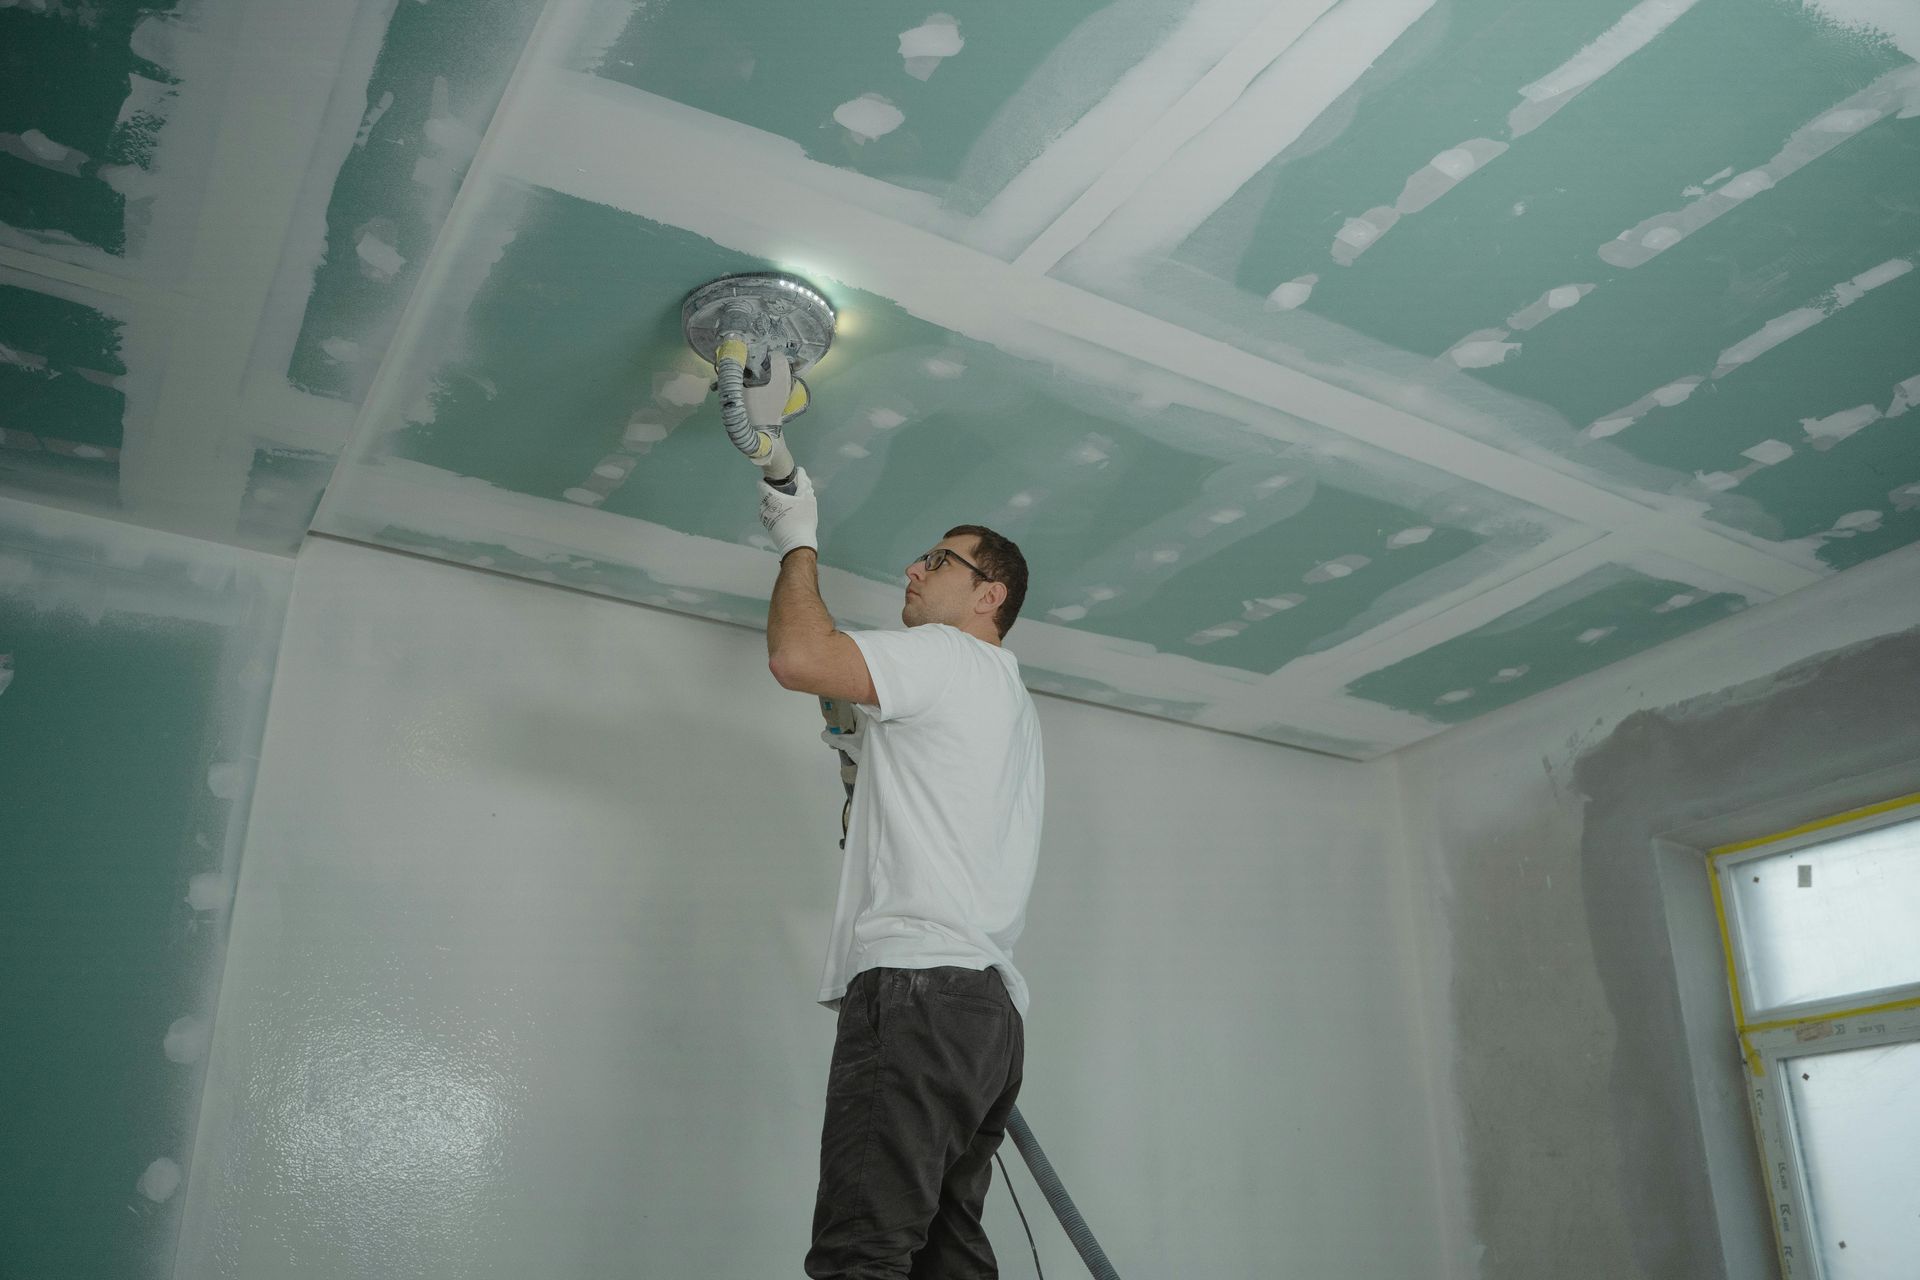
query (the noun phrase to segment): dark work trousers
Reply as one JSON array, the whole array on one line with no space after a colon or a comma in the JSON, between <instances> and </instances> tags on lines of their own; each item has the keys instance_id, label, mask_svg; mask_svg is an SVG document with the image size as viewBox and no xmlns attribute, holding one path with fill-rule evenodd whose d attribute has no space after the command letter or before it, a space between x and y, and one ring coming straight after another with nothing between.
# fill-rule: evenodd
<instances>
[{"instance_id":1,"label":"dark work trousers","mask_svg":"<svg viewBox=\"0 0 1920 1280\"><path fill-rule=\"evenodd\" d=\"M979 1220L992 1175L991 1164L1023 1081L1024 1025L996 971L941 967L926 969L873 968L855 976L842 1002L827 1092L813 1243L804 1263L813 1280L991 1280L998 1276L996 1258Z\"/></svg>"}]
</instances>

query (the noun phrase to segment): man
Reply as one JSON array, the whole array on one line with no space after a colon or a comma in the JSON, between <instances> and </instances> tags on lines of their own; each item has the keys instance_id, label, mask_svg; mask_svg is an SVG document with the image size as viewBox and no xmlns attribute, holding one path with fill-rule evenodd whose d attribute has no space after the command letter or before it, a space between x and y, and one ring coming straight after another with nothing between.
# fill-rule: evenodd
<instances>
[{"instance_id":1,"label":"man","mask_svg":"<svg viewBox=\"0 0 1920 1280\"><path fill-rule=\"evenodd\" d=\"M862 715L860 768L852 800L839 893L819 999L840 1015L827 1092L813 1242L804 1267L815 1280L910 1276L911 1280L980 1280L997 1276L997 1260L979 1220L997 1150L1021 1085L1027 989L1012 960L1036 866L1043 802L1043 772L1038 718L1014 657L1000 645L1025 596L1026 564L1017 546L987 528L961 525L906 568L905 631L838 632L817 591L817 506L810 481L800 469L794 497L762 484L762 519L782 560L767 622L770 668L782 687L853 703Z\"/></svg>"}]
</instances>

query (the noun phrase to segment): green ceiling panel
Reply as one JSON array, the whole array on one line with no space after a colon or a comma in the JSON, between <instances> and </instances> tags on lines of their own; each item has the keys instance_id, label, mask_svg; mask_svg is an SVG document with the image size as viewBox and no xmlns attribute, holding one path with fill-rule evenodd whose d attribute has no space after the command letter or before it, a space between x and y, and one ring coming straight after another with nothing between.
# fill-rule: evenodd
<instances>
[{"instance_id":1,"label":"green ceiling panel","mask_svg":"<svg viewBox=\"0 0 1920 1280\"><path fill-rule=\"evenodd\" d=\"M1270 193L1236 262L1221 262L1226 226L1244 226L1245 213L1230 201L1179 255L1262 297L1286 280L1318 272L1308 309L1396 347L1436 357L1472 331L1494 326L1555 286L1632 275L1598 259L1596 249L1651 214L1684 204L1683 189L1730 165L1737 171L1764 163L1794 130L1905 60L1895 51L1821 25L1797 5L1704 0L1531 133L1511 139L1505 117L1521 100L1518 90L1597 37L1632 5L1543 6L1484 0L1428 16L1447 29L1434 51L1404 76L1356 85L1356 117L1336 145L1299 159L1278 158L1279 180L1247 187ZM1663 350L1684 336L1701 346L1741 324L1751 299L1723 300L1741 281L1729 263L1700 262L1676 272L1671 251L1641 275L1678 278L1641 291L1638 306L1603 344L1587 346L1587 364L1540 373L1540 380L1609 387L1619 370L1592 361L1639 336ZM1337 265L1329 251L1346 218L1394 202L1406 180L1436 155L1478 136L1511 146L1427 207L1405 216L1349 266ZM1797 183L1791 179L1752 207L1753 220L1768 225L1772 203L1788 186L1828 187L1822 221L1841 218L1884 227L1894 211L1837 197L1824 177L1831 156ZM1741 103L1738 111L1695 111L1691 96L1717 91ZM1692 311L1716 303L1719 323L1700 328ZM1871 190L1856 175L1839 189Z\"/></svg>"},{"instance_id":2,"label":"green ceiling panel","mask_svg":"<svg viewBox=\"0 0 1920 1280\"><path fill-rule=\"evenodd\" d=\"M1255 536L1241 539L1142 598L1121 596L1124 607L1105 606L1079 625L1100 633L1140 640L1163 650L1263 674L1275 671L1294 658L1320 649L1385 593L1466 554L1484 540L1464 529L1444 527L1417 544L1391 548L1388 539L1423 522L1418 512L1326 485L1317 485L1305 506ZM1236 635L1198 642L1190 638L1213 625L1246 624ZM1299 604L1277 612L1261 609L1255 597L1304 596ZM1360 557L1367 562L1349 570L1348 557Z\"/></svg>"},{"instance_id":3,"label":"green ceiling panel","mask_svg":"<svg viewBox=\"0 0 1920 1280\"><path fill-rule=\"evenodd\" d=\"M477 146L497 107L540 7L517 0L469 0L459 4L398 3L364 94L367 111L352 149L335 179L327 211L325 256L319 264L288 370L289 380L303 391L356 402L363 397Z\"/></svg>"},{"instance_id":4,"label":"green ceiling panel","mask_svg":"<svg viewBox=\"0 0 1920 1280\"><path fill-rule=\"evenodd\" d=\"M0 222L23 230L50 233L119 254L125 247L125 197L101 175L102 166L130 165L148 169L155 137L162 123L158 111L176 80L164 69L133 51L133 31L145 18L176 13L179 3L141 3L136 0L88 0L71 6L10 5L0 8ZM136 78L153 88L129 97Z\"/></svg>"},{"instance_id":5,"label":"green ceiling panel","mask_svg":"<svg viewBox=\"0 0 1920 1280\"><path fill-rule=\"evenodd\" d=\"M119 356L121 322L81 303L0 283L0 392L0 429L8 432L8 451L0 456L0 469L10 470L27 462L12 438L17 431L31 437L33 464L92 471L112 468L122 441L125 398L114 382L127 371Z\"/></svg>"},{"instance_id":6,"label":"green ceiling panel","mask_svg":"<svg viewBox=\"0 0 1920 1280\"><path fill-rule=\"evenodd\" d=\"M1350 695L1448 724L1466 721L1690 632L1745 608L1746 601L1735 595L1707 591L1617 565L1595 570L1491 623L1354 681L1346 690Z\"/></svg>"},{"instance_id":7,"label":"green ceiling panel","mask_svg":"<svg viewBox=\"0 0 1920 1280\"><path fill-rule=\"evenodd\" d=\"M952 35L931 7L913 10L887 0L858 0L830 6L768 5L746 0L653 0L637 4L621 35L584 66L600 75L797 142L809 157L913 189L935 191L966 211L976 211L1047 144L1105 96L1115 82L1184 18L1188 5L1170 0L1048 0L989 0L958 7ZM904 33L937 28L917 39L930 49L957 49L917 75L902 51ZM1047 67L1069 36L1074 40L1071 58Z\"/></svg>"}]
</instances>

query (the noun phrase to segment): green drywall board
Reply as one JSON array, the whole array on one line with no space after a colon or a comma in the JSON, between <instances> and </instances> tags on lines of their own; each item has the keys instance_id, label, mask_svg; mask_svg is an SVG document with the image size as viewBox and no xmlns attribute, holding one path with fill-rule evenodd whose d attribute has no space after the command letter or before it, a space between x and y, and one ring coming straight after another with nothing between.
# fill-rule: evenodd
<instances>
[{"instance_id":1,"label":"green drywall board","mask_svg":"<svg viewBox=\"0 0 1920 1280\"><path fill-rule=\"evenodd\" d=\"M1678 377L1708 375L1723 352L1762 329L1767 320L1831 297L1833 288L1893 259L1920 260L1920 119L1882 122L1863 131L1636 269L1618 272L1594 257L1598 271L1546 282L1534 296L1557 283L1605 281L1576 306L1506 340L1523 344L1500 364L1471 372L1489 384L1550 405L1581 429ZM1823 329L1859 318L1847 313L1871 309L1894 338L1920 333L1920 293L1911 277L1876 288L1828 320L1714 381L1729 389L1752 383L1764 396L1819 382L1843 397L1878 378L1878 373L1809 350ZM1659 462L1657 453L1643 453L1631 427L1612 442ZM1918 361L1886 385L1920 370ZM1674 413L1657 409L1644 424ZM1503 317L1489 314L1484 324L1499 325Z\"/></svg>"},{"instance_id":2,"label":"green drywall board","mask_svg":"<svg viewBox=\"0 0 1920 1280\"><path fill-rule=\"evenodd\" d=\"M1675 638L1745 608L1745 600L1727 593L1712 594L1676 581L1655 578L1621 566L1607 566L1548 593L1522 609L1350 683L1347 694L1449 724L1466 721ZM1655 610L1680 595L1695 597L1692 603L1660 613ZM1609 627L1612 633L1583 644L1578 636ZM1461 701L1442 703L1438 699L1464 689L1473 695ZM1498 680L1503 671L1524 669L1524 675Z\"/></svg>"},{"instance_id":3,"label":"green drywall board","mask_svg":"<svg viewBox=\"0 0 1920 1280\"><path fill-rule=\"evenodd\" d=\"M117 449L122 443L125 397L119 390L93 379L123 376L127 371L119 356L121 322L81 303L9 285L0 285L0 343L35 361L44 360L44 367L29 368L15 362L0 363L0 429L25 431L41 437ZM85 466L113 468L109 460L64 459Z\"/></svg>"},{"instance_id":4,"label":"green drywall board","mask_svg":"<svg viewBox=\"0 0 1920 1280\"><path fill-rule=\"evenodd\" d=\"M1301 511L1223 549L1139 599L1132 592L1073 625L1103 634L1140 640L1164 651L1259 673L1272 673L1293 659L1315 651L1373 605L1382 594L1473 550L1485 540L1464 529L1441 527L1419 544L1389 549L1387 539L1424 521L1420 513L1321 483ZM1240 634L1200 645L1187 638L1208 626L1239 620L1250 596L1304 595L1304 603L1248 624ZM1371 562L1344 577L1308 584L1306 575L1321 565L1357 553Z\"/></svg>"},{"instance_id":5,"label":"green drywall board","mask_svg":"<svg viewBox=\"0 0 1920 1280\"><path fill-rule=\"evenodd\" d=\"M126 0L91 0L42 13L22 4L0 9L0 133L23 134L32 129L89 157L77 175L49 169L13 155L0 154L0 222L25 230L61 233L116 254L124 249L124 197L96 175L100 164L148 165L161 120L141 111L120 120L133 75L165 85L177 83L167 71L134 53L129 40L135 27L147 16L176 13L179 4L130 3Z\"/></svg>"},{"instance_id":6,"label":"green drywall board","mask_svg":"<svg viewBox=\"0 0 1920 1280\"><path fill-rule=\"evenodd\" d=\"M919 320L882 298L820 282L850 321L808 381L820 406L788 428L795 453L821 479L823 558L831 565L870 577L893 578L952 523L978 519L982 506L1003 504L1038 466L1066 467L1068 449L1092 433L1105 438L1111 458L1104 467L1062 480L1069 489L1098 482L1100 498L1033 518L1028 556L1057 564L1078 564L1127 530L1196 498L1203 478L1222 464L1157 443L1127 423L1096 415L1082 405L1082 388L1045 366L1017 359ZM463 355L434 374L433 421L407 427L390 442L394 454L535 496L560 499L619 448L628 421L657 412L656 380L711 371L686 348L678 312L685 291L715 275L769 266L686 232L553 193L535 193L528 215L469 310ZM703 405L668 407L685 419L643 456L603 509L736 543L759 531L751 489L756 475L727 443L710 397ZM854 469L832 443L875 409L894 405L906 420L888 433L873 433L872 460ZM951 379L928 373L928 361L943 371L963 370ZM733 505L714 496L736 492Z\"/></svg>"},{"instance_id":7,"label":"green drywall board","mask_svg":"<svg viewBox=\"0 0 1920 1280\"><path fill-rule=\"evenodd\" d=\"M0 843L7 849L8 886L0 914L0 1020L14 1031L0 1039L0 1075L9 1101L0 1118L0 1276L166 1276L181 1197L156 1205L135 1191L142 1172L159 1156L184 1161L194 1136L181 1130L195 1103L199 1069L170 1061L161 1050L172 1020L201 1010L200 950L215 940L189 936L193 913L183 898L190 875L217 866L224 831L204 828L208 767L222 747L209 711L225 637L217 627L112 612L94 622L77 612L35 612L16 594L0 595L0 650L13 655L14 678L0 699Z\"/></svg>"},{"instance_id":8,"label":"green drywall board","mask_svg":"<svg viewBox=\"0 0 1920 1280\"><path fill-rule=\"evenodd\" d=\"M334 181L326 216L326 243L288 368L289 380L303 391L356 402L363 396L448 210L414 178L416 165L437 153L428 133L437 79L445 82L446 108L478 136L491 119L541 6L517 0L468 0L459 4L402 2L396 6L364 95L369 114L391 93L393 101L369 127L363 114L361 133ZM400 254L405 264L384 280L360 258L357 246L368 232ZM361 357L350 363L335 359L322 344L341 337L361 347ZM453 184L463 179L471 157L461 157L453 164Z\"/></svg>"},{"instance_id":9,"label":"green drywall board","mask_svg":"<svg viewBox=\"0 0 1920 1280\"><path fill-rule=\"evenodd\" d=\"M922 81L907 72L899 37L936 14L935 7L908 8L885 0L856 0L831 6L767 5L745 0L655 0L636 6L622 33L587 68L594 73L797 142L808 157L907 187L942 194L969 212L978 208L1048 143L1100 99L1185 16L1185 3L993 0L949 8L965 44ZM862 142L834 119L835 109L866 94L880 95L905 117L893 131ZM1046 74L1035 74L1069 35L1082 37L1071 60ZM995 143L983 157L974 148L990 133Z\"/></svg>"},{"instance_id":10,"label":"green drywall board","mask_svg":"<svg viewBox=\"0 0 1920 1280\"><path fill-rule=\"evenodd\" d=\"M1320 274L1307 309L1400 349L1437 356L1472 331L1496 326L1553 286L1623 276L1676 277L1647 286L1632 323L1608 329L1618 342L1644 330L1679 338L1696 328L1693 312L1669 316L1674 300L1717 301L1725 318L1692 341L1703 347L1748 316L1727 304L1728 280L1707 260L1683 267L1685 244L1632 271L1617 270L1595 256L1598 248L1653 213L1685 205L1683 190L1731 164L1736 170L1764 163L1795 129L1905 60L1896 50L1822 24L1796 4L1703 0L1529 134L1511 139L1505 118L1522 100L1518 90L1576 53L1632 7L1623 0L1600 6L1541 6L1488 0L1437 9L1403 40L1426 54L1411 68L1377 68L1353 90L1354 119L1331 147L1275 162L1279 180L1246 186L1267 199L1235 261L1225 227L1245 225L1246 211L1230 201L1179 254L1261 297L1293 277ZM1338 265L1329 250L1345 219L1396 201L1406 180L1436 154L1477 136L1512 146L1421 211L1408 214L1349 266ZM1771 201L1794 184L1819 187L1831 154L1719 222L1769 224ZM1698 111L1698 104L1718 84L1741 104L1738 111ZM1818 225L1851 222L1850 197L1829 195L1831 204ZM1611 383L1603 371L1573 369L1576 386ZM1861 215L1877 225L1886 219L1863 186ZM1588 346L1589 357L1604 357L1610 343ZM1578 317L1586 302L1547 327Z\"/></svg>"}]
</instances>

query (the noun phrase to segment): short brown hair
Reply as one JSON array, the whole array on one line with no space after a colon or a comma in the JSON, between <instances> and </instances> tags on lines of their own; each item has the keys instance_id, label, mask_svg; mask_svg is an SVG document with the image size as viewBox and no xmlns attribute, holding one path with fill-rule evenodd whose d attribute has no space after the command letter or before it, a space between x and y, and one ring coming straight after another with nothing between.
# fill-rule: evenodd
<instances>
[{"instance_id":1,"label":"short brown hair","mask_svg":"<svg viewBox=\"0 0 1920 1280\"><path fill-rule=\"evenodd\" d=\"M1007 586L1007 596L996 612L994 622L998 633L1003 639L1016 620L1023 603L1027 588L1028 569L1026 561L1019 547L1008 538L984 526L968 524L954 527L942 536L950 538L961 535L973 535L979 540L973 558L988 579Z\"/></svg>"}]
</instances>

